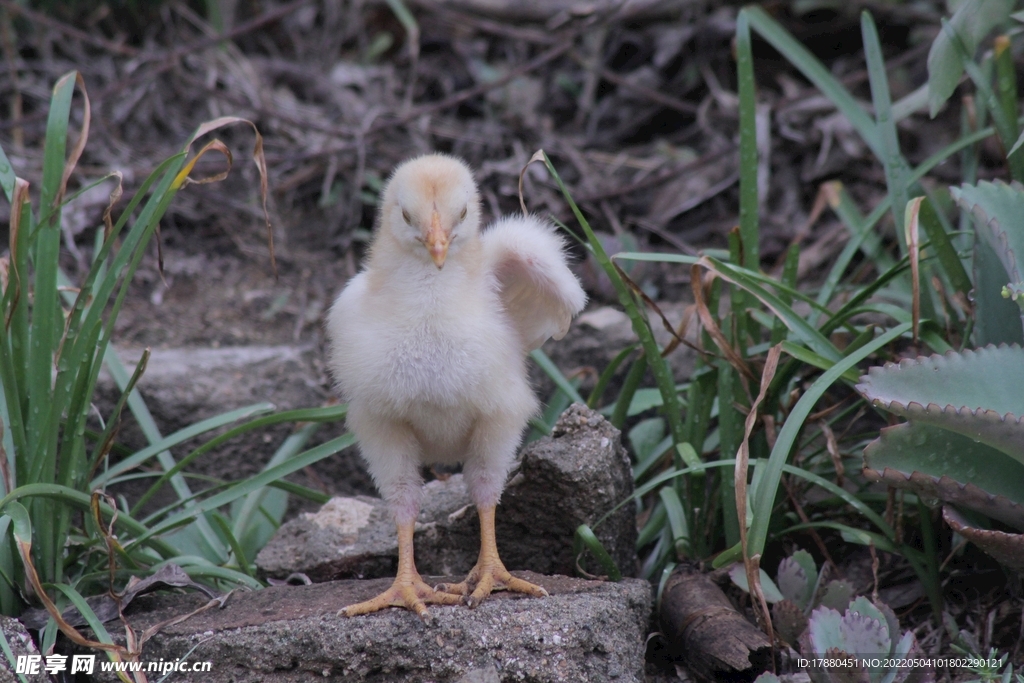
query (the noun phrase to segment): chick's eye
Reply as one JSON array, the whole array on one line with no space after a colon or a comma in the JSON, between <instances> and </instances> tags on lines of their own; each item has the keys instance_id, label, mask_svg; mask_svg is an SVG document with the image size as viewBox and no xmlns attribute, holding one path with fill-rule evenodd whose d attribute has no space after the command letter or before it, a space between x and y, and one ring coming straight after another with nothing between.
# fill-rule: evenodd
<instances>
[{"instance_id":1,"label":"chick's eye","mask_svg":"<svg viewBox=\"0 0 1024 683\"><path fill-rule=\"evenodd\" d=\"M468 210L468 206L463 208L459 216L459 220L460 222L464 220L466 218Z\"/></svg>"},{"instance_id":2,"label":"chick's eye","mask_svg":"<svg viewBox=\"0 0 1024 683\"><path fill-rule=\"evenodd\" d=\"M411 225L412 221L412 217L408 211L403 209L402 212L402 216L406 223Z\"/></svg>"}]
</instances>

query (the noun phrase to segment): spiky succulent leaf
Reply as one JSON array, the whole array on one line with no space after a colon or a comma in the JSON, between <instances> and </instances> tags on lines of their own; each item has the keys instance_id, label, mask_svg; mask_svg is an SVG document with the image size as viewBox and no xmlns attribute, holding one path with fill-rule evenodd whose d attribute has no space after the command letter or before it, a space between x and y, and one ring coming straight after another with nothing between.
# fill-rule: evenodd
<instances>
[{"instance_id":1,"label":"spiky succulent leaf","mask_svg":"<svg viewBox=\"0 0 1024 683\"><path fill-rule=\"evenodd\" d=\"M997 530L980 529L971 525L966 519L950 506L943 506L943 517L950 528L975 544L1006 567L1018 571L1024 571L1024 534L1009 533Z\"/></svg>"},{"instance_id":2,"label":"spiky succulent leaf","mask_svg":"<svg viewBox=\"0 0 1024 683\"><path fill-rule=\"evenodd\" d=\"M875 405L913 421L930 424L954 431L991 446L1024 463L1024 390L1024 349L1015 345L985 348L904 360L899 363L871 368L856 388Z\"/></svg>"},{"instance_id":3,"label":"spiky succulent leaf","mask_svg":"<svg viewBox=\"0 0 1024 683\"><path fill-rule=\"evenodd\" d=\"M806 551L801 549L794 552L790 557L785 559L779 566L778 577L779 586L785 596L793 600L803 609L807 611L813 599L819 577L817 567L812 556ZM803 578L802 582L795 580L787 584L788 588L782 587L783 580L784 564L786 572L792 572L794 578L798 578L798 573L790 567L795 564L802 570ZM793 591L791 596L787 590Z\"/></svg>"},{"instance_id":4,"label":"spiky succulent leaf","mask_svg":"<svg viewBox=\"0 0 1024 683\"><path fill-rule=\"evenodd\" d=\"M846 611L854 595L855 591L852 585L845 581L839 580L835 580L828 582L822 591L818 602L820 606L828 607L841 613Z\"/></svg>"},{"instance_id":5,"label":"spiky succulent leaf","mask_svg":"<svg viewBox=\"0 0 1024 683\"><path fill-rule=\"evenodd\" d=\"M952 196L962 208L972 212L976 226L975 269L976 279L974 296L978 306L979 343L1020 341L1022 336L1021 310L1016 308L1016 316L1009 312L1015 310L1002 296L1004 286L1019 287L1024 285L1024 190L1019 186L996 182L981 181L977 184L951 188ZM1002 273L993 261L994 255L1002 266ZM1008 318L1000 319L999 314L1005 314Z\"/></svg>"},{"instance_id":6,"label":"spiky succulent leaf","mask_svg":"<svg viewBox=\"0 0 1024 683\"><path fill-rule=\"evenodd\" d=\"M972 267L974 288L971 296L974 303L974 316L975 322L974 341L977 346L992 344L1024 344L1024 326L1020 320L1021 311L1013 302L1002 296L1002 289L1010 282L1010 278L994 250L988 242L977 238L975 242Z\"/></svg>"},{"instance_id":7,"label":"spiky succulent leaf","mask_svg":"<svg viewBox=\"0 0 1024 683\"><path fill-rule=\"evenodd\" d=\"M972 212L977 224L977 234L993 247L1012 283L1020 283L1024 278L1024 206L1024 188L999 181L982 181L977 184L950 188L954 200L963 208Z\"/></svg>"},{"instance_id":8,"label":"spiky succulent leaf","mask_svg":"<svg viewBox=\"0 0 1024 683\"><path fill-rule=\"evenodd\" d=\"M891 640L894 631L891 629L888 621L882 612L866 596L860 596L852 600L847 611L871 618L879 622L883 628L885 636ZM890 650L886 650L882 655L888 655Z\"/></svg>"},{"instance_id":9,"label":"spiky succulent leaf","mask_svg":"<svg viewBox=\"0 0 1024 683\"><path fill-rule=\"evenodd\" d=\"M883 616L888 626L888 631L892 645L889 655L893 656L899 642L898 639L900 632L899 622L893 610L885 603L880 600L871 602Z\"/></svg>"},{"instance_id":10,"label":"spiky succulent leaf","mask_svg":"<svg viewBox=\"0 0 1024 683\"><path fill-rule=\"evenodd\" d=\"M799 641L800 637L807 628L808 624L808 619L803 610L799 605L791 600L787 599L774 604L771 610L773 625L777 634L787 643L795 646Z\"/></svg>"},{"instance_id":11,"label":"spiky succulent leaf","mask_svg":"<svg viewBox=\"0 0 1024 683\"><path fill-rule=\"evenodd\" d=\"M831 648L824 653L824 658L833 661L842 659L851 660L847 663L826 668L826 674L830 683L870 683L871 680L868 673L857 658L838 648Z\"/></svg>"},{"instance_id":12,"label":"spiky succulent leaf","mask_svg":"<svg viewBox=\"0 0 1024 683\"><path fill-rule=\"evenodd\" d=\"M779 590L785 598L803 607L809 599L809 595L814 585L809 583L809 579L806 571L793 557L787 557L782 560L779 565L776 579Z\"/></svg>"},{"instance_id":13,"label":"spiky succulent leaf","mask_svg":"<svg viewBox=\"0 0 1024 683\"><path fill-rule=\"evenodd\" d=\"M880 617L876 618L862 612L854 611L855 600L851 607L843 617L840 624L840 636L844 643L843 649L860 660L881 658L887 656L891 649L892 644L884 618L870 602L865 600L866 604ZM868 671L871 683L880 683L884 671L880 668L871 667Z\"/></svg>"},{"instance_id":14,"label":"spiky succulent leaf","mask_svg":"<svg viewBox=\"0 0 1024 683\"><path fill-rule=\"evenodd\" d=\"M864 474L869 480L882 481L890 485L914 490L926 500L950 502L972 509L1016 527L1024 528L1024 465L998 450L957 433L925 424L913 422L882 430L880 437L864 450Z\"/></svg>"},{"instance_id":15,"label":"spiky succulent leaf","mask_svg":"<svg viewBox=\"0 0 1024 683\"><path fill-rule=\"evenodd\" d=\"M825 651L831 648L843 648L844 644L840 631L842 616L838 611L827 607L819 607L813 611L810 617L807 633L809 637L809 643L815 656L821 657Z\"/></svg>"},{"instance_id":16,"label":"spiky succulent leaf","mask_svg":"<svg viewBox=\"0 0 1024 683\"><path fill-rule=\"evenodd\" d=\"M908 657L912 647L915 643L915 637L912 631L906 631L898 642L894 645L892 656L894 660L906 659ZM894 667L887 672L879 683L893 683L901 672L899 668Z\"/></svg>"}]
</instances>

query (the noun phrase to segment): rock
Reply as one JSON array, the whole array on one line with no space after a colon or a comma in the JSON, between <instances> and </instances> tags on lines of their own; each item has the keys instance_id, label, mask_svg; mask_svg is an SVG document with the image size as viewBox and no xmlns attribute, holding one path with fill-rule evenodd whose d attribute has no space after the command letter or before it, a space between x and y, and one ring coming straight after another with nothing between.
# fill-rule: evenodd
<instances>
[{"instance_id":1,"label":"rock","mask_svg":"<svg viewBox=\"0 0 1024 683\"><path fill-rule=\"evenodd\" d=\"M171 349L153 349L145 372L138 385L145 396L151 412L178 428L235 408L264 401L272 403L281 410L322 405L328 396L327 388L315 363L316 351L313 347L291 346L246 346L242 347ZM133 370L141 355L141 349L119 349L118 353L129 371ZM105 383L112 384L112 380L107 376Z\"/></svg>"},{"instance_id":2,"label":"rock","mask_svg":"<svg viewBox=\"0 0 1024 683\"><path fill-rule=\"evenodd\" d=\"M145 644L142 662L179 659L212 662L210 673L180 672L173 679L182 683L298 683L312 680L423 683L480 683L496 681L587 683L643 681L644 641L652 603L650 584L633 578L616 583L522 573L521 577L544 586L551 595L542 599L498 592L477 608L430 606L432 622L429 626L408 610L394 609L355 618L336 617L339 607L371 597L389 586L390 580L329 582L307 586L282 586L231 595L224 610L210 610L162 630ZM138 632L159 621L188 612L203 603L201 597L189 595L142 596L129 608L128 621ZM119 625L110 624L110 633L124 632Z\"/></svg>"},{"instance_id":3,"label":"rock","mask_svg":"<svg viewBox=\"0 0 1024 683\"><path fill-rule=\"evenodd\" d=\"M575 529L582 523L592 524L633 492L630 462L620 443L620 433L601 416L581 405L572 405L560 418L551 437L532 442L523 451L518 469L504 493L496 517L496 532L501 556L507 567L549 574L576 574L576 561L571 548ZM380 498L334 498L317 513L302 515L284 525L256 558L257 567L267 576L282 578L294 572L303 572L315 581L343 578L371 578L393 576L397 566L397 538L392 520ZM424 506L417 521L415 542L417 566L425 574L458 574L467 572L476 561L479 548L479 521L460 474L425 484ZM594 530L625 575L636 573L636 525L634 507L626 504Z\"/></svg>"},{"instance_id":4,"label":"rock","mask_svg":"<svg viewBox=\"0 0 1024 683\"><path fill-rule=\"evenodd\" d=\"M29 683L49 683L51 679L42 669L42 664L37 674L16 674L16 668L17 656L36 655L40 654L33 640L23 625L15 619L0 615L0 637L6 640L14 657L15 665L10 663L4 653L0 649L0 683L21 683L23 679Z\"/></svg>"},{"instance_id":5,"label":"rock","mask_svg":"<svg viewBox=\"0 0 1024 683\"><path fill-rule=\"evenodd\" d=\"M524 449L518 473L513 476L502 498L502 510L496 524L502 556L510 566L526 568L543 573L576 574L576 559L572 551L571 540L578 526L585 523L592 526L614 507L627 499L633 492L632 468L628 455L621 444L620 432L599 414L578 403L565 410L556 424L551 437L533 442ZM626 504L593 530L626 577L636 574L636 518L634 505Z\"/></svg>"}]
</instances>

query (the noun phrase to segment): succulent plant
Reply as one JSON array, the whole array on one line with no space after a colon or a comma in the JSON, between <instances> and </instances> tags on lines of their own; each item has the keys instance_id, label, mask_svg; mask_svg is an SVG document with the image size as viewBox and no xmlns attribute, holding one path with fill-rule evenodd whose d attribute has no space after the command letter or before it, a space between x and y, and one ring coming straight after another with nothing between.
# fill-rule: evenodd
<instances>
[{"instance_id":1,"label":"succulent plant","mask_svg":"<svg viewBox=\"0 0 1024 683\"><path fill-rule=\"evenodd\" d=\"M843 613L826 606L817 607L811 614L808 627L800 639L800 654L808 661L807 672L813 683L923 683L934 680L934 670L926 666L905 667L892 665L908 659L922 658L923 654L912 632L908 631L899 636L899 626L895 616L887 606L874 604L865 597L857 597ZM818 666L821 659L832 660L832 666ZM838 661L845 661L846 665L834 665Z\"/></svg>"},{"instance_id":2,"label":"succulent plant","mask_svg":"<svg viewBox=\"0 0 1024 683\"><path fill-rule=\"evenodd\" d=\"M824 574L819 572L813 557L807 552L799 549L791 555L779 563L775 581L771 580L765 572L761 569L761 581L766 600L772 604L772 619L775 630L785 642L795 645L808 624L808 616L815 606L824 605L839 610L845 610L853 595L853 587L844 581L834 580L820 586ZM729 571L732 582L745 591L749 591L746 574L742 564L737 564Z\"/></svg>"},{"instance_id":3,"label":"succulent plant","mask_svg":"<svg viewBox=\"0 0 1024 683\"><path fill-rule=\"evenodd\" d=\"M870 369L857 389L876 406L907 419L907 423L886 429L864 451L864 474L870 479L913 490L928 504L947 503L942 513L950 527L1012 569L1024 570L1024 535L982 528L970 523L957 508L976 511L1019 530L1024 530L1024 365L1022 310L1024 303L1024 188L1017 184L983 182L951 189L954 199L975 217L974 290L976 340L986 347L908 360Z\"/></svg>"}]
</instances>

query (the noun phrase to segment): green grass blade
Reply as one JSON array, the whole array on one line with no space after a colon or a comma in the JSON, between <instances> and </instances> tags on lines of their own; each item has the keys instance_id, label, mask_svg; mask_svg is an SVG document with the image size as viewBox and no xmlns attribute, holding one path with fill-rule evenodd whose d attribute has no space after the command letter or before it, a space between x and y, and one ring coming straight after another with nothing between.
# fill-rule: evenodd
<instances>
[{"instance_id":1,"label":"green grass blade","mask_svg":"<svg viewBox=\"0 0 1024 683\"><path fill-rule=\"evenodd\" d=\"M621 430L624 426L626 419L630 414L634 397L648 367L647 357L646 353L641 353L631 366L624 380L623 385L617 398L610 420L612 425Z\"/></svg>"},{"instance_id":2,"label":"green grass blade","mask_svg":"<svg viewBox=\"0 0 1024 683\"><path fill-rule=\"evenodd\" d=\"M1017 137L1011 117L1006 116L1006 112L990 85L983 71L973 60L956 31L949 22L943 20L943 31L958 54L965 70L977 89L979 95L983 97L1005 150L1012 149L1015 144ZM1011 169L1014 179L1020 181L1024 180L1024 157L1013 154L1011 158Z\"/></svg>"},{"instance_id":3,"label":"green grass blade","mask_svg":"<svg viewBox=\"0 0 1024 683\"><path fill-rule=\"evenodd\" d=\"M834 366L835 362L827 359L803 347L788 341L782 341L784 351L791 356L804 363L822 370L827 370ZM860 374L854 367L840 377L849 382L855 383L859 380Z\"/></svg>"},{"instance_id":4,"label":"green grass blade","mask_svg":"<svg viewBox=\"0 0 1024 683\"><path fill-rule=\"evenodd\" d=\"M574 402L582 404L586 403L577 390L559 369L543 351L539 348L530 352L530 356L538 366L549 376L559 389L567 395Z\"/></svg>"},{"instance_id":5,"label":"green grass blade","mask_svg":"<svg viewBox=\"0 0 1024 683\"><path fill-rule=\"evenodd\" d=\"M920 225L924 228L931 246L935 249L937 258L950 282L958 292L962 293L965 297L969 295L973 285L968 274L947 233L947 227L942 224L940 214L931 198L922 203L919 214Z\"/></svg>"},{"instance_id":6,"label":"green grass blade","mask_svg":"<svg viewBox=\"0 0 1024 683\"><path fill-rule=\"evenodd\" d=\"M658 345L628 286L622 279L588 222L571 196L550 159L547 155L541 152L544 163L570 207L586 236L590 247L598 263L610 279L617 293L620 303L631 320L634 331L638 336L659 389L662 393L665 413L672 434L677 443L685 441L682 427L681 408L671 370L665 360L661 357Z\"/></svg>"},{"instance_id":7,"label":"green grass blade","mask_svg":"<svg viewBox=\"0 0 1024 683\"><path fill-rule=\"evenodd\" d=\"M16 180L16 176L13 167L1 145L0 148L0 188L4 192L9 204L13 204Z\"/></svg>"},{"instance_id":8,"label":"green grass blade","mask_svg":"<svg viewBox=\"0 0 1024 683\"><path fill-rule=\"evenodd\" d=\"M128 391L128 405L140 428L150 444L160 441L162 436L146 404L137 390ZM178 473L173 455L168 450L157 452L156 458L162 468L167 472L174 472L169 478L172 487L178 499L189 499L193 495L184 477ZM197 518L196 525L208 552L223 562L227 559L227 553L213 529L205 518ZM111 375L120 389L124 392L131 378L113 347L108 346L104 355L104 360Z\"/></svg>"},{"instance_id":9,"label":"green grass blade","mask_svg":"<svg viewBox=\"0 0 1024 683\"><path fill-rule=\"evenodd\" d=\"M621 572L603 545L593 532L590 526L583 524L576 529L577 551L578 555L584 547L591 552L591 553L598 562L609 579L613 581L617 581L621 580L622 576Z\"/></svg>"},{"instance_id":10,"label":"green grass blade","mask_svg":"<svg viewBox=\"0 0 1024 683\"><path fill-rule=\"evenodd\" d=\"M673 445L671 436L669 435L653 447L643 458L639 459L633 470L633 476L635 481L639 481L653 465L663 458L666 453L671 449Z\"/></svg>"},{"instance_id":11,"label":"green grass blade","mask_svg":"<svg viewBox=\"0 0 1024 683\"><path fill-rule=\"evenodd\" d=\"M108 645L113 645L114 642L109 633L102 622L89 605L83 596L72 586L62 583L49 584L58 590L66 596L86 620L95 635L95 640Z\"/></svg>"},{"instance_id":12,"label":"green grass blade","mask_svg":"<svg viewBox=\"0 0 1024 683\"><path fill-rule=\"evenodd\" d=\"M664 506L672 535L672 539L678 557L685 557L689 555L690 545L690 534L682 502L673 486L664 486L659 491L659 496Z\"/></svg>"},{"instance_id":13,"label":"green grass blade","mask_svg":"<svg viewBox=\"0 0 1024 683\"><path fill-rule=\"evenodd\" d=\"M979 43L993 28L1006 20L1015 5L1015 0L963 0L950 20L951 32L940 32L933 42L927 59L930 112L933 119L943 103L952 95L959 83L963 70L961 52L967 52L967 58L971 60Z\"/></svg>"},{"instance_id":14,"label":"green grass blade","mask_svg":"<svg viewBox=\"0 0 1024 683\"><path fill-rule=\"evenodd\" d=\"M868 285L859 288L849 300L827 320L820 327L821 333L825 335L830 334L844 324L846 320L857 312L861 304L869 299L877 292L887 285L903 272L909 268L909 260L905 258L899 262Z\"/></svg>"},{"instance_id":15,"label":"green grass blade","mask_svg":"<svg viewBox=\"0 0 1024 683\"><path fill-rule=\"evenodd\" d=\"M259 514L260 508L273 507L283 515L287 504L287 494L282 490L267 487L256 490L233 503L233 519L232 534L243 549L246 557L255 557L255 553L269 540L276 528L270 524L266 518ZM274 467L295 456L322 425L316 423L312 423L304 426L285 440L268 462L264 469ZM280 524L281 516L275 515L274 524Z\"/></svg>"},{"instance_id":16,"label":"green grass blade","mask_svg":"<svg viewBox=\"0 0 1024 683\"><path fill-rule=\"evenodd\" d=\"M193 580L211 582L215 584L221 582L228 582L232 584L244 586L257 590L265 587L261 582L240 571L215 565L205 558L194 556L178 556L168 561L180 565Z\"/></svg>"},{"instance_id":17,"label":"green grass blade","mask_svg":"<svg viewBox=\"0 0 1024 683\"><path fill-rule=\"evenodd\" d=\"M758 216L759 210L758 177L759 163L758 158L756 124L756 93L748 15L749 9L743 9L738 16L736 26L736 46L739 110L740 154L740 193L739 224L743 253L742 266L752 270L759 269L759 237Z\"/></svg>"},{"instance_id":18,"label":"green grass blade","mask_svg":"<svg viewBox=\"0 0 1024 683\"><path fill-rule=\"evenodd\" d=\"M586 405L591 409L595 409L598 407L606 389L610 381L621 365L635 350L638 345L632 344L621 351L613 358L601 373L593 389L587 399Z\"/></svg>"},{"instance_id":19,"label":"green grass blade","mask_svg":"<svg viewBox=\"0 0 1024 683\"><path fill-rule=\"evenodd\" d=\"M849 92L808 49L799 42L759 6L748 6L743 10L751 27L786 58L791 63L825 96L842 112L875 155L881 159L885 155L875 123Z\"/></svg>"},{"instance_id":20,"label":"green grass blade","mask_svg":"<svg viewBox=\"0 0 1024 683\"><path fill-rule=\"evenodd\" d=\"M215 511L211 513L211 518L225 538L235 558L236 563L243 573L254 578L247 556L235 535L232 531L232 527L222 515Z\"/></svg>"},{"instance_id":21,"label":"green grass blade","mask_svg":"<svg viewBox=\"0 0 1024 683\"><path fill-rule=\"evenodd\" d=\"M183 469L200 456L208 452L222 444L238 436L261 428L278 424L297 421L296 416L309 416L314 412L306 409L291 411L286 411L257 418L232 428L205 442L165 471L161 476L136 502L133 511L138 510L169 481L173 482L175 477L181 477ZM333 406L326 410L321 411L321 415L332 415L331 419L339 419L335 415L343 415L348 406ZM181 496L182 501L187 497Z\"/></svg>"},{"instance_id":22,"label":"green grass blade","mask_svg":"<svg viewBox=\"0 0 1024 683\"><path fill-rule=\"evenodd\" d=\"M16 671L16 659L6 635L4 631L0 630L0 652L2 652L8 663L7 668L8 671ZM30 683L23 673L17 673L18 679L22 683Z\"/></svg>"},{"instance_id":23,"label":"green grass blade","mask_svg":"<svg viewBox=\"0 0 1024 683\"><path fill-rule=\"evenodd\" d=\"M892 329L845 358L820 376L804 393L787 418L772 449L762 483L757 489L753 502L753 519L748 538L748 553L752 556L763 552L769 523L784 465L804 423L817 402L829 387L847 371L876 351L906 333L910 328L910 324L903 324Z\"/></svg>"},{"instance_id":24,"label":"green grass blade","mask_svg":"<svg viewBox=\"0 0 1024 683\"><path fill-rule=\"evenodd\" d=\"M260 403L230 411L188 426L135 453L130 457L116 463L107 470L98 474L89 484L89 490L102 489L114 478L142 464L147 460L163 450L167 450L201 434L214 430L241 419L274 410L273 403Z\"/></svg>"},{"instance_id":25,"label":"green grass blade","mask_svg":"<svg viewBox=\"0 0 1024 683\"><path fill-rule=\"evenodd\" d=\"M797 283L800 249L799 244L793 244L787 251L781 280L787 289L796 289ZM773 346L783 340L786 334L785 324L776 317L772 322L769 345ZM792 306L792 297L784 291L780 290L779 295L782 302L788 306Z\"/></svg>"},{"instance_id":26,"label":"green grass blade","mask_svg":"<svg viewBox=\"0 0 1024 683\"><path fill-rule=\"evenodd\" d=\"M54 210L48 222L33 227L29 239L34 272L26 386L29 409L26 414L28 422L27 439L31 449L31 481L56 481L59 476L57 453L59 431L57 418L64 409L64 403L52 391L52 362L59 340L62 320L57 287L57 272L61 240L60 211ZM72 97L76 83L76 72L71 72L61 78L54 87L47 122L43 154L42 182L40 192L40 214L45 213L60 202L63 189L66 162L65 158ZM37 567L42 581L52 581L61 575L65 517L53 510L47 500L34 500L30 503L38 528L38 539L34 546Z\"/></svg>"},{"instance_id":27,"label":"green grass blade","mask_svg":"<svg viewBox=\"0 0 1024 683\"><path fill-rule=\"evenodd\" d=\"M744 431L744 416L740 414L735 404L742 401L742 390L739 377L735 369L727 363L720 363L717 371L719 412L718 425L721 457L734 459L740 447ZM733 477L721 477L719 483L724 530L729 545L739 540L739 530Z\"/></svg>"},{"instance_id":28,"label":"green grass blade","mask_svg":"<svg viewBox=\"0 0 1024 683\"><path fill-rule=\"evenodd\" d=\"M54 484L35 483L21 486L0 500L0 511L4 510L9 503L24 499L41 498L50 498L78 508L88 513L91 508L91 496L87 493ZM171 546L157 539L150 539L147 527L121 511L116 511L102 501L99 506L105 518L110 518L117 512L115 527L133 536L147 535L147 545L165 557L173 556L178 552Z\"/></svg>"},{"instance_id":29,"label":"green grass blade","mask_svg":"<svg viewBox=\"0 0 1024 683\"><path fill-rule=\"evenodd\" d=\"M1020 140L1020 129L1017 122L1018 110L1018 92L1014 59L1010 46L1010 38L1005 35L1000 35L995 39L993 51L996 71L996 78L998 97L1004 113L1010 132L1017 140L1008 153L1008 159L1014 179L1021 181L1016 173L1022 169L1021 162L1024 156L1017 153Z\"/></svg>"},{"instance_id":30,"label":"green grass blade","mask_svg":"<svg viewBox=\"0 0 1024 683\"><path fill-rule=\"evenodd\" d=\"M908 168L900 150L896 124L892 115L890 90L877 30L870 12L864 10L861 14L861 26L870 85L877 121L876 125L884 154L879 157L883 161L892 208L892 215L898 236L903 234L904 209L909 199L907 177ZM905 253L906 245L900 240L901 253Z\"/></svg>"},{"instance_id":31,"label":"green grass blade","mask_svg":"<svg viewBox=\"0 0 1024 683\"><path fill-rule=\"evenodd\" d=\"M190 521L207 511L223 506L276 480L352 446L356 442L352 434L345 434L305 452L280 465L266 470L260 474L237 483L227 490L203 500L197 504L168 518L132 542L138 544L177 526Z\"/></svg>"},{"instance_id":32,"label":"green grass blade","mask_svg":"<svg viewBox=\"0 0 1024 683\"><path fill-rule=\"evenodd\" d=\"M842 356L831 342L825 336L789 307L778 297L760 286L748 271L734 267L709 257L702 257L703 261L723 278L749 292L775 313L793 333L808 345L816 354L838 361Z\"/></svg>"},{"instance_id":33,"label":"green grass blade","mask_svg":"<svg viewBox=\"0 0 1024 683\"><path fill-rule=\"evenodd\" d=\"M866 504L856 495L830 481L803 468L787 464L782 468L785 473L801 478L839 498L852 507L874 524L888 539L893 540L895 536L895 532L885 519Z\"/></svg>"}]
</instances>

